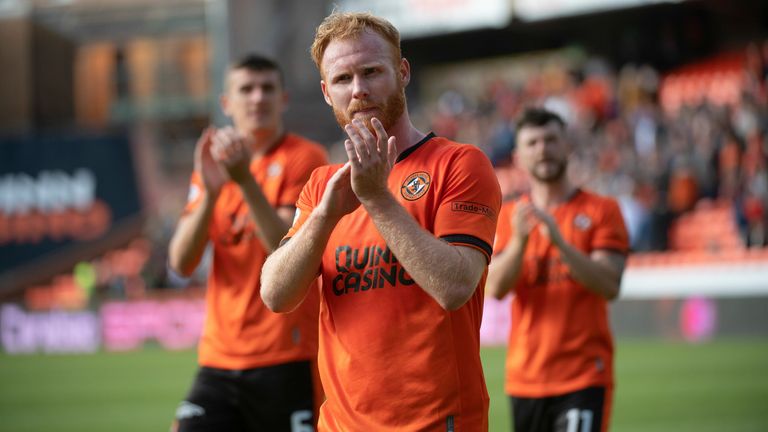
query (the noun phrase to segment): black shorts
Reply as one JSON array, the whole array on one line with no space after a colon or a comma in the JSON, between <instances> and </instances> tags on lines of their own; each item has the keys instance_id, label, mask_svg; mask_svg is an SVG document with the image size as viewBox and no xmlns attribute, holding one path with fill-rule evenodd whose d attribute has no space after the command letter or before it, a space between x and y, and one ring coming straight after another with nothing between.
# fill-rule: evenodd
<instances>
[{"instance_id":1,"label":"black shorts","mask_svg":"<svg viewBox=\"0 0 768 432\"><path fill-rule=\"evenodd\" d=\"M274 431L297 432L313 431L315 423L313 411L314 398L312 372L309 360L246 370L227 370L204 367L200 368L189 394L179 406L176 413L176 423L180 432L243 431Z\"/></svg>"},{"instance_id":2,"label":"black shorts","mask_svg":"<svg viewBox=\"0 0 768 432\"><path fill-rule=\"evenodd\" d=\"M584 389L557 396L538 398L526 398L510 396L514 428L514 432L600 432L608 429L603 425L609 422L611 402L611 391L606 391L606 387L590 387Z\"/></svg>"}]
</instances>

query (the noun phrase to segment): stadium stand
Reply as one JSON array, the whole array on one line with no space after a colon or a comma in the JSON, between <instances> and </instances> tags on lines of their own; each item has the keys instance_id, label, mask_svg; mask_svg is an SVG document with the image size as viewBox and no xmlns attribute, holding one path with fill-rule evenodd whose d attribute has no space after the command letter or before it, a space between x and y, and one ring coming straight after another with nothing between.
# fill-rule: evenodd
<instances>
[{"instance_id":1,"label":"stadium stand","mask_svg":"<svg viewBox=\"0 0 768 432\"><path fill-rule=\"evenodd\" d=\"M441 89L426 89L439 94L433 107L426 109L429 126L438 133L461 141L476 142L494 161L504 194L510 197L525 192L527 185L509 156L514 146L514 117L525 104L542 104L560 113L571 125L571 134L577 150L569 173L587 187L618 198L631 233L634 252L684 252L729 253L749 247L766 247L766 205L768 201L768 166L766 80L768 68L768 50L760 51L755 43L737 52L727 52L682 66L663 74L648 66L625 65L616 73L602 59L564 54L527 58L524 70L516 60L494 66L503 70L479 85L473 70L465 67L453 82L440 82ZM437 72L449 77L445 66Z\"/></svg>"},{"instance_id":2,"label":"stadium stand","mask_svg":"<svg viewBox=\"0 0 768 432\"><path fill-rule=\"evenodd\" d=\"M738 104L744 84L744 74L745 62L744 55L739 52L722 54L714 58L684 66L668 73L664 77L659 90L660 103L666 112L674 113L686 105L696 105L706 100L715 105L725 105L734 106Z\"/></svg>"},{"instance_id":3,"label":"stadium stand","mask_svg":"<svg viewBox=\"0 0 768 432\"><path fill-rule=\"evenodd\" d=\"M463 68L454 82L439 81L438 76L451 76L444 67L434 74L422 77L422 94L437 96L422 103L422 127L454 140L477 143L494 162L504 195L511 197L526 191L526 180L509 157L514 146L514 117L525 104L540 103L562 114L572 126L570 134L577 147L570 174L587 187L619 198L632 239L633 253L628 265L638 268L709 263L768 262L766 224L768 197L768 99L766 93L768 70L768 51L754 44L737 51L731 51L673 69L663 75L648 65L625 65L615 72L604 60L568 51L520 58L493 64L491 75L488 64L477 66L475 73ZM147 230L146 237L90 261L97 275L92 294L107 298L140 298L153 289L186 284L166 273L163 249L167 241L167 222L157 222L164 229ZM53 277L49 283L28 288L23 298L32 311L65 304L69 309L86 304L71 273ZM201 285L206 275L200 273L191 283Z\"/></svg>"}]
</instances>

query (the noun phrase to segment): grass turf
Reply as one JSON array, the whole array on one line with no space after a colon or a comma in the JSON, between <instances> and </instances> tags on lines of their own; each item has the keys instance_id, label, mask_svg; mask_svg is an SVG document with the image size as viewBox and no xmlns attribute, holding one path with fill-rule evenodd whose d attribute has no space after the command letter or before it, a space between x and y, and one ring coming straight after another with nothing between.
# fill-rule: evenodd
<instances>
[{"instance_id":1,"label":"grass turf","mask_svg":"<svg viewBox=\"0 0 768 432\"><path fill-rule=\"evenodd\" d=\"M187 390L195 369L195 352L164 352L157 348L128 353L101 353L93 355L21 356L0 355L0 431L28 432L33 431L166 431L178 402ZM768 426L768 340L727 340L698 345L692 345L651 341L620 340L618 344L617 383L612 429L619 432L652 431L700 432L729 430L733 432L766 431ZM484 348L482 352L491 400L490 431L510 431L508 402L503 393L503 348Z\"/></svg>"}]
</instances>

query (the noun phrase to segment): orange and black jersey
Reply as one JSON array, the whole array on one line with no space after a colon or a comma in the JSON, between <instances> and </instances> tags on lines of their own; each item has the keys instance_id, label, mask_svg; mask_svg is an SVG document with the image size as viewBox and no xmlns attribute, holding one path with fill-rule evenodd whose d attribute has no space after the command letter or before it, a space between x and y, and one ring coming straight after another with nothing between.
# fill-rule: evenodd
<instances>
[{"instance_id":1,"label":"orange and black jersey","mask_svg":"<svg viewBox=\"0 0 768 432\"><path fill-rule=\"evenodd\" d=\"M479 356L479 329L482 315L483 291L480 287L465 305L453 312L443 310L435 300L418 286L388 248L363 206L340 219L331 235L323 255L320 269L323 285L321 298L319 367L327 399L321 410L320 428L326 430L443 430L452 423L456 430L487 430L488 399ZM424 229L446 242L478 249L490 259L500 200L499 186L488 158L477 147L456 143L430 134L400 155L389 176L389 190ZM299 230L321 198L328 180L342 165L316 169L296 205L300 212L286 239ZM479 285L484 286L485 273Z\"/></svg>"},{"instance_id":2,"label":"orange and black jersey","mask_svg":"<svg viewBox=\"0 0 768 432\"><path fill-rule=\"evenodd\" d=\"M590 291L572 278L568 267L561 259L559 251L541 231L535 228L530 235L524 252L521 273L515 286L511 310L512 322L506 364L506 392L519 397L543 397L562 394L591 386L611 386L613 382L613 342L608 320L607 299ZM628 254L628 236L621 213L615 200L578 189L570 199L551 212L565 241L585 254L598 250L608 250L623 254ZM525 195L516 201L504 204L500 213L495 249L498 254L506 247L513 234L512 217L516 203L530 199Z\"/></svg>"},{"instance_id":3,"label":"orange and black jersey","mask_svg":"<svg viewBox=\"0 0 768 432\"><path fill-rule=\"evenodd\" d=\"M239 187L233 182L228 182L223 188L216 202L208 234L213 247L213 260L210 271L206 296L206 315L203 333L199 345L199 363L204 366L226 369L244 369L274 365L291 361L315 359L317 342L318 292L314 287L302 306L290 314L276 314L267 309L260 298L260 275L267 253L257 236L256 229ZM288 134L264 155L251 161L250 170L272 207L294 206L302 188L315 168L328 162L325 149L320 145L297 135ZM203 187L201 176L196 171L191 178L190 198L184 211L189 212L200 204L200 191Z\"/></svg>"}]
</instances>

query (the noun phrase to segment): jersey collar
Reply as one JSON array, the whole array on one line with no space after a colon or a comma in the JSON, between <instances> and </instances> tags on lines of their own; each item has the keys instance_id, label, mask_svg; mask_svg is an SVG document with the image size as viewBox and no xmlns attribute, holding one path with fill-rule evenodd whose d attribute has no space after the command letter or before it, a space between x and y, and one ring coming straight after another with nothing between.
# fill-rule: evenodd
<instances>
[{"instance_id":1,"label":"jersey collar","mask_svg":"<svg viewBox=\"0 0 768 432\"><path fill-rule=\"evenodd\" d=\"M406 158L416 150L430 139L435 137L434 132L429 132L424 138L414 145L408 148L400 154L398 156L395 162L396 163L400 162Z\"/></svg>"}]
</instances>

